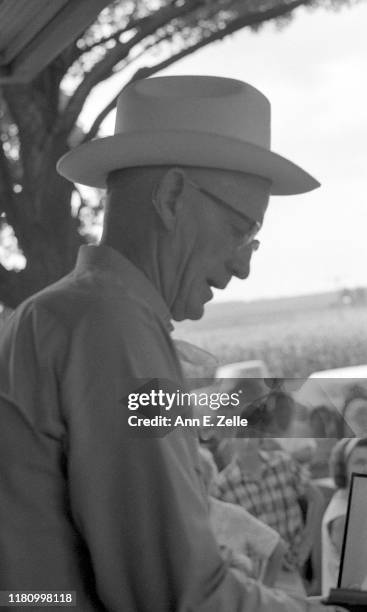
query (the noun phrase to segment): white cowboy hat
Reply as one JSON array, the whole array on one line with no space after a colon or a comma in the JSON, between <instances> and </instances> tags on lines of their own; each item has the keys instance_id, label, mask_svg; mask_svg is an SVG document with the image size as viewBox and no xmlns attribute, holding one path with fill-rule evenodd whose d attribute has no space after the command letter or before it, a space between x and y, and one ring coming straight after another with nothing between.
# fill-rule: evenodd
<instances>
[{"instance_id":1,"label":"white cowboy hat","mask_svg":"<svg viewBox=\"0 0 367 612\"><path fill-rule=\"evenodd\" d=\"M58 172L71 181L99 188L106 187L106 176L113 170L130 167L168 165L193 166L245 172L272 180L271 194L284 195L307 192L319 186L318 182L298 166L270 150L270 103L263 94L249 84L233 79L204 76L169 76L138 80L128 85L118 98L115 132L113 136L97 139L81 145L62 157L57 164Z\"/></svg>"}]
</instances>

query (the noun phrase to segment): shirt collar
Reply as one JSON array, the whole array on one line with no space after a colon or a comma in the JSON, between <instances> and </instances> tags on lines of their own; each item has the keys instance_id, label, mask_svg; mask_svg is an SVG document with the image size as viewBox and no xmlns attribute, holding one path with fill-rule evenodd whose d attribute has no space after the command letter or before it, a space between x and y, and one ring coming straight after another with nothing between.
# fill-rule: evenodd
<instances>
[{"instance_id":1,"label":"shirt collar","mask_svg":"<svg viewBox=\"0 0 367 612\"><path fill-rule=\"evenodd\" d=\"M121 283L139 298L149 305L164 323L170 332L173 328L171 321L171 314L165 302L154 286L144 273L120 253L111 247L103 245L96 246L92 245L82 245L79 250L75 270L77 273L91 267L108 272L116 281Z\"/></svg>"}]
</instances>

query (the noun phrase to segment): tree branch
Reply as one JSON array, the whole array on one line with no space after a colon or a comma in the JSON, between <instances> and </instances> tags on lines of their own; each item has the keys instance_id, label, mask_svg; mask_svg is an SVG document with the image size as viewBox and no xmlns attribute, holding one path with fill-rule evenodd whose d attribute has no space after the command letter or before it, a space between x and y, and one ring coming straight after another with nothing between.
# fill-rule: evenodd
<instances>
[{"instance_id":1,"label":"tree branch","mask_svg":"<svg viewBox=\"0 0 367 612\"><path fill-rule=\"evenodd\" d=\"M17 289L17 282L18 278L16 278L17 274L15 271L7 270L0 262L0 303L1 303L10 308L15 308L18 303L17 296L18 294Z\"/></svg>"},{"instance_id":2,"label":"tree branch","mask_svg":"<svg viewBox=\"0 0 367 612\"><path fill-rule=\"evenodd\" d=\"M83 138L80 144L82 144L90 140L96 136L103 121L114 108L116 105L118 97L122 90L119 91L119 92L102 111L98 114L93 123L91 127L87 133Z\"/></svg>"},{"instance_id":3,"label":"tree branch","mask_svg":"<svg viewBox=\"0 0 367 612\"><path fill-rule=\"evenodd\" d=\"M86 99L93 87L110 76L115 65L127 57L133 47L160 28L173 20L183 16L192 11L195 4L199 8L206 0L188 0L184 5L164 7L158 11L149 18L144 18L140 24L144 21L142 27L139 26L137 33L127 43L119 43L112 49L98 62L93 67L85 76L83 80L77 88L55 126L54 131L62 131L69 135L84 105Z\"/></svg>"},{"instance_id":4,"label":"tree branch","mask_svg":"<svg viewBox=\"0 0 367 612\"><path fill-rule=\"evenodd\" d=\"M110 35L104 37L88 45L81 47L77 44L79 41L84 39L86 33L88 32L89 28L86 29L83 33L79 35L78 39L74 43L72 51L68 57L68 59L72 59L72 64L83 55L88 52L95 48L112 40L116 40L123 34L135 28L140 27L144 23L145 18L135 19L131 19L131 18L135 11L135 8L132 14L131 12L130 15L126 16L125 21L126 25L122 28L114 32ZM62 53L67 53L69 49ZM71 63L69 60L69 67Z\"/></svg>"},{"instance_id":5,"label":"tree branch","mask_svg":"<svg viewBox=\"0 0 367 612\"><path fill-rule=\"evenodd\" d=\"M138 78L145 78L163 69L212 42L223 39L226 36L244 27L254 25L282 16L291 12L302 5L311 4L313 0L295 0L284 7L280 8L278 7L255 13L251 13L235 20L224 28L204 38L196 44L182 50L174 55L151 67L144 67L139 69L135 74L131 80L135 80ZM122 91L121 89L117 94L102 111L98 114L89 130L80 143L86 142L96 136L100 126L103 121L114 108L116 106L117 100ZM156 41L142 51L139 56L143 55L150 48L155 46ZM162 37L161 42L168 37ZM134 57L134 61L138 58Z\"/></svg>"},{"instance_id":6,"label":"tree branch","mask_svg":"<svg viewBox=\"0 0 367 612\"><path fill-rule=\"evenodd\" d=\"M18 129L19 155L22 161L20 167L22 171L22 185L29 195L28 208L31 215L32 213L33 196L37 188L37 181L42 160L42 152L44 148L47 135L49 131L36 100L32 88L23 84L21 85L12 85L3 88L4 99L7 105L11 119L16 125Z\"/></svg>"},{"instance_id":7,"label":"tree branch","mask_svg":"<svg viewBox=\"0 0 367 612\"><path fill-rule=\"evenodd\" d=\"M134 75L130 82L142 78L146 78L157 72L162 70L190 54L213 42L220 40L244 27L248 27L286 15L302 5L308 4L312 4L313 0L294 0L285 7L269 9L265 11L256 13L248 14L233 21L224 28L204 38L197 43L182 50L157 64L140 68Z\"/></svg>"},{"instance_id":8,"label":"tree branch","mask_svg":"<svg viewBox=\"0 0 367 612\"><path fill-rule=\"evenodd\" d=\"M5 214L7 223L11 226L18 241L19 246L25 251L27 244L31 243L33 238L32 227L33 218L32 215L32 208L29 202L25 202L25 198L23 197L23 193L15 194L13 190L13 180L9 162L6 157L2 146L0 146L0 213L2 210Z\"/></svg>"},{"instance_id":9,"label":"tree branch","mask_svg":"<svg viewBox=\"0 0 367 612\"><path fill-rule=\"evenodd\" d=\"M79 57L84 54L89 52L98 46L102 45L113 40L117 41L121 35L137 27L137 24L139 24L139 20L138 22L129 23L126 27L122 28L114 33L99 40L91 44L84 47L76 47L79 51Z\"/></svg>"},{"instance_id":10,"label":"tree branch","mask_svg":"<svg viewBox=\"0 0 367 612\"><path fill-rule=\"evenodd\" d=\"M123 90L125 86L124 86L100 113L97 115L88 131L81 140L80 145L90 140L96 136L103 121L114 108L116 106L117 100L119 96ZM134 62L146 53L149 49L154 48L157 44L169 39L171 36L164 35L158 40L160 41L155 41L142 49L142 51L133 58ZM132 62L126 61L123 67L124 68ZM121 69L115 72L120 72Z\"/></svg>"},{"instance_id":11,"label":"tree branch","mask_svg":"<svg viewBox=\"0 0 367 612\"><path fill-rule=\"evenodd\" d=\"M8 222L12 225L16 223L16 207L15 198L13 190L13 184L9 161L6 157L2 144L0 144L0 213L5 212Z\"/></svg>"},{"instance_id":12,"label":"tree branch","mask_svg":"<svg viewBox=\"0 0 367 612\"><path fill-rule=\"evenodd\" d=\"M17 125L19 134L22 134L36 145L40 146L42 142L42 137L44 133L44 119L38 106L32 97L32 88L27 85L19 84L14 85L8 85L3 87L3 96L13 120Z\"/></svg>"}]
</instances>

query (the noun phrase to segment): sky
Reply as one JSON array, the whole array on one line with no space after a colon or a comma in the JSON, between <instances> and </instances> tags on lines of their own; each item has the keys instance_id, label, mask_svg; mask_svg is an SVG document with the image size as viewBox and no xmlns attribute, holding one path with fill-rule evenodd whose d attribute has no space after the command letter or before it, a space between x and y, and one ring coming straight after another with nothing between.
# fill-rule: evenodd
<instances>
[{"instance_id":1,"label":"sky","mask_svg":"<svg viewBox=\"0 0 367 612\"><path fill-rule=\"evenodd\" d=\"M245 281L232 280L224 292L216 291L214 300L244 300L321 292L346 287L367 286L367 188L366 164L367 128L367 1L355 7L334 12L321 10L311 12L299 8L292 23L281 30L271 23L254 33L245 29L225 40L214 44L175 64L160 74L198 74L224 76L243 80L255 86L269 98L272 108L272 149L305 168L322 183L321 188L308 194L286 197L272 197L260 236L261 248L254 256L250 278ZM111 85L105 83L97 88L85 108L82 120L85 125L91 122L103 100L103 107L121 85L122 75ZM103 124L103 134L111 134L114 128L114 112Z\"/></svg>"}]
</instances>

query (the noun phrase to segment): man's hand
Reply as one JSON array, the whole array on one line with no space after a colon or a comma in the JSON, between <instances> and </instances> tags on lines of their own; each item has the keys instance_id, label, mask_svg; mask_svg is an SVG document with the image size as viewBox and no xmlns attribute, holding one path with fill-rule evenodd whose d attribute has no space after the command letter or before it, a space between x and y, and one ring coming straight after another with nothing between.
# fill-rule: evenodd
<instances>
[{"instance_id":1,"label":"man's hand","mask_svg":"<svg viewBox=\"0 0 367 612\"><path fill-rule=\"evenodd\" d=\"M247 555L239 553L227 548L221 547L221 553L231 568L238 570L245 573L248 577L253 577L253 564L251 560Z\"/></svg>"}]
</instances>

